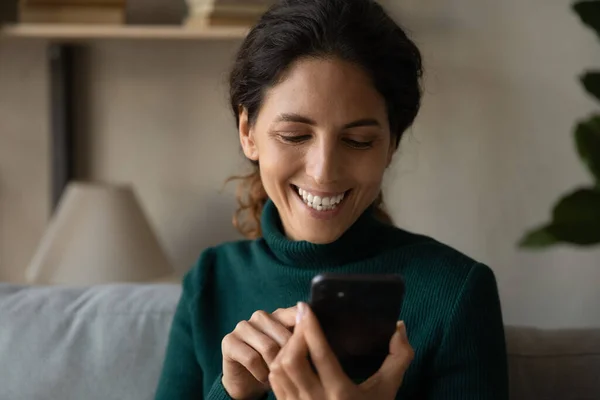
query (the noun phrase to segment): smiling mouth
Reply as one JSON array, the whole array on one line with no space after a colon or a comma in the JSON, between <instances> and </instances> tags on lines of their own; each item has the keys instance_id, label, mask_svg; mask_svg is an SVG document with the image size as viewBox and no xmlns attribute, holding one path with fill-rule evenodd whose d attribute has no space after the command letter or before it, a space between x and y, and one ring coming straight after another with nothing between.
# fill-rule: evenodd
<instances>
[{"instance_id":1,"label":"smiling mouth","mask_svg":"<svg viewBox=\"0 0 600 400\"><path fill-rule=\"evenodd\" d=\"M294 185L292 187L301 200L309 207L317 211L323 212L337 210L344 201L346 197L347 197L351 190L336 195L328 196L323 196L315 195L305 190Z\"/></svg>"}]
</instances>

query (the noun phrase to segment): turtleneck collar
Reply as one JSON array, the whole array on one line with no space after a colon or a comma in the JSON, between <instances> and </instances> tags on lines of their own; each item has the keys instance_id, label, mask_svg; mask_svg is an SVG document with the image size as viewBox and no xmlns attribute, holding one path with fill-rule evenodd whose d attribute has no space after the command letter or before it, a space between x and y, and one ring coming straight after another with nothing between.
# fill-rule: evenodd
<instances>
[{"instance_id":1,"label":"turtleneck collar","mask_svg":"<svg viewBox=\"0 0 600 400\"><path fill-rule=\"evenodd\" d=\"M286 237L283 228L279 213L274 203L269 199L264 207L261 219L261 225L264 241L277 259L289 266L301 268L308 268L331 267L342 265L361 260L377 253L383 243L381 239L385 230L392 227L376 219L373 207L369 207L349 229L336 241L328 244L316 244L306 241L293 241Z\"/></svg>"}]
</instances>

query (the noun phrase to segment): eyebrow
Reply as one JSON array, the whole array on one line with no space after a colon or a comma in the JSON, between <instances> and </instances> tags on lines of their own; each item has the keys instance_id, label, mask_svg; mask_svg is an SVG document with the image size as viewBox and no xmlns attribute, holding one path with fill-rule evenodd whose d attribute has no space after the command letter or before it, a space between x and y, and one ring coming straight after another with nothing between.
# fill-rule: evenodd
<instances>
[{"instance_id":1,"label":"eyebrow","mask_svg":"<svg viewBox=\"0 0 600 400\"><path fill-rule=\"evenodd\" d=\"M307 117L298 114L292 113L284 113L277 116L276 122L292 122L301 123L313 126L318 125L315 121ZM347 124L343 126L343 129L350 129L359 127L372 126L381 127L381 125L376 119L370 118L365 118Z\"/></svg>"}]
</instances>

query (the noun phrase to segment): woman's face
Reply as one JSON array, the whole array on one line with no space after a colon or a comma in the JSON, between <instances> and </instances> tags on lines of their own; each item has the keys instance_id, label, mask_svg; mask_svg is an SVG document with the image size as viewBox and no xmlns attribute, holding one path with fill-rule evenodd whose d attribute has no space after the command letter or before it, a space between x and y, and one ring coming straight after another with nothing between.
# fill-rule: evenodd
<instances>
[{"instance_id":1,"label":"woman's face","mask_svg":"<svg viewBox=\"0 0 600 400\"><path fill-rule=\"evenodd\" d=\"M395 147L392 143L385 102L372 84L368 75L355 65L336 59L307 59L298 61L292 65L281 82L266 92L262 107L253 126L249 126L247 112L242 110L240 121L240 137L245 156L260 163L260 173L265 190L278 209L287 237L293 240L303 240L320 244L331 243L340 237L359 217L376 198L380 190L384 173L391 160Z\"/></svg>"}]
</instances>

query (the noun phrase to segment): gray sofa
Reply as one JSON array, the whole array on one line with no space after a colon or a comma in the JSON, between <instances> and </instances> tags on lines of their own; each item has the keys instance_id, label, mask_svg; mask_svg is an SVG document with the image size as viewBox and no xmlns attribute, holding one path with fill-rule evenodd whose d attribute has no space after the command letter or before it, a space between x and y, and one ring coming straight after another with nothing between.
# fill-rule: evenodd
<instances>
[{"instance_id":1,"label":"gray sofa","mask_svg":"<svg viewBox=\"0 0 600 400\"><path fill-rule=\"evenodd\" d=\"M0 400L138 400L152 399L161 366L172 316L181 291L178 285L110 285L85 288L29 287L0 284ZM600 329L552 331L545 331L529 328L507 327L511 389L511 399L533 400L538 399L600 399Z\"/></svg>"}]
</instances>

